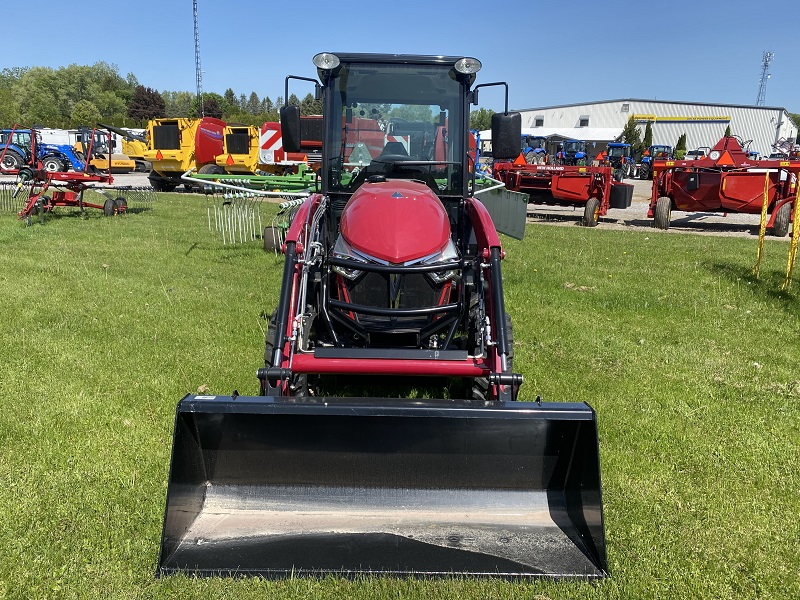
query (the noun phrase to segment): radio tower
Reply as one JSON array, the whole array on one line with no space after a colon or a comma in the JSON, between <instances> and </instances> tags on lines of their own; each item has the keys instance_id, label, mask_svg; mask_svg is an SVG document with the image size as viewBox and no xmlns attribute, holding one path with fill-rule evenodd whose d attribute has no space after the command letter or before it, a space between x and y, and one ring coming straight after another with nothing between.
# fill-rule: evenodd
<instances>
[{"instance_id":1,"label":"radio tower","mask_svg":"<svg viewBox=\"0 0 800 600\"><path fill-rule=\"evenodd\" d=\"M774 56L774 52L764 52L762 60L762 68L757 99L756 106L763 106L765 102L766 87L767 81L770 77L769 68Z\"/></svg>"},{"instance_id":2,"label":"radio tower","mask_svg":"<svg viewBox=\"0 0 800 600\"><path fill-rule=\"evenodd\" d=\"M195 51L196 81L196 85L198 104L200 112L200 116L204 117L203 97L202 86L202 75L200 59L199 33L198 24L197 0L193 0L194 37Z\"/></svg>"}]
</instances>

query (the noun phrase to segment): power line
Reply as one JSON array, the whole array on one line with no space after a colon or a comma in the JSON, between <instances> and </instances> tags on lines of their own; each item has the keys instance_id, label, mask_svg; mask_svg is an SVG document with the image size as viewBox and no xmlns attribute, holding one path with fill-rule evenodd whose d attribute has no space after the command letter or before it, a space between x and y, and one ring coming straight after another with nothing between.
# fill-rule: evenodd
<instances>
[{"instance_id":1,"label":"power line","mask_svg":"<svg viewBox=\"0 0 800 600\"><path fill-rule=\"evenodd\" d=\"M757 99L756 106L763 106L765 102L766 88L767 81L771 76L769 73L769 68L774 56L774 52L764 52L762 60L762 68Z\"/></svg>"}]
</instances>

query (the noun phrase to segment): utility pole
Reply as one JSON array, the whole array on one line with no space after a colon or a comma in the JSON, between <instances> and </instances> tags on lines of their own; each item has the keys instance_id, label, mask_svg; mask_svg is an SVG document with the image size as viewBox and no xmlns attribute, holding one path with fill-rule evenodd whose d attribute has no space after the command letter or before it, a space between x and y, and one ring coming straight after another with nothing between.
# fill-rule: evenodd
<instances>
[{"instance_id":1,"label":"utility pole","mask_svg":"<svg viewBox=\"0 0 800 600\"><path fill-rule=\"evenodd\" d=\"M757 99L756 106L764 106L765 100L767 80L772 76L769 73L769 68L774 56L774 52L764 52L762 60L762 68Z\"/></svg>"},{"instance_id":2,"label":"utility pole","mask_svg":"<svg viewBox=\"0 0 800 600\"><path fill-rule=\"evenodd\" d=\"M199 34L198 23L197 0L193 0L194 37L195 51L196 81L196 85L198 105L201 117L204 117L203 95L202 88L202 75L200 57Z\"/></svg>"}]
</instances>

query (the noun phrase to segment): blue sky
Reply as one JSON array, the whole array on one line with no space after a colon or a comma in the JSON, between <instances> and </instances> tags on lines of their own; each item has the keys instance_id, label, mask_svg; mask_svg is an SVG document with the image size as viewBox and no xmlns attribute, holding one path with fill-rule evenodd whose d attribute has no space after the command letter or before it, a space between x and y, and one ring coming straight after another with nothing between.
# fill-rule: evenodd
<instances>
[{"instance_id":1,"label":"blue sky","mask_svg":"<svg viewBox=\"0 0 800 600\"><path fill-rule=\"evenodd\" d=\"M620 98L634 98L753 105L757 100L763 52L774 52L764 105L785 107L791 112L800 112L800 60L796 40L800 23L800 1L695 0L672 2L603 2L532 0L517 2L476 2L468 0L349 2L273 2L249 0L197 0L203 91L222 94L229 86L238 94L256 92L260 98L283 96L285 75L316 76L310 58L319 51L402 53L475 56L484 63L478 82L507 81L512 110ZM101 60L116 65L122 78L132 72L143 85L161 91L196 91L192 0L84 0L78 4L52 0L37 0L35 12L24 3L4 1L0 14L3 24L20 23L18 43L4 45L0 67L90 65ZM502 92L487 89L481 97L481 107L502 110ZM311 90L293 83L292 91L301 97Z\"/></svg>"}]
</instances>

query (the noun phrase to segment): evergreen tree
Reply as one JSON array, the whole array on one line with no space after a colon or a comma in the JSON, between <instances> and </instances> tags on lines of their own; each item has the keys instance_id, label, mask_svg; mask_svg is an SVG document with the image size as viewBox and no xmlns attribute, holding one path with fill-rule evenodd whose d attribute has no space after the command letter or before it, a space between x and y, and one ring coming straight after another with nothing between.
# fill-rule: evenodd
<instances>
[{"instance_id":1,"label":"evergreen tree","mask_svg":"<svg viewBox=\"0 0 800 600\"><path fill-rule=\"evenodd\" d=\"M724 135L725 137L729 137L732 135L730 125L728 125L725 130Z\"/></svg>"},{"instance_id":2,"label":"evergreen tree","mask_svg":"<svg viewBox=\"0 0 800 600\"><path fill-rule=\"evenodd\" d=\"M623 142L631 145L631 156L638 157L642 155L645 148L641 139L639 130L636 122L633 116L631 116L621 134Z\"/></svg>"},{"instance_id":3,"label":"evergreen tree","mask_svg":"<svg viewBox=\"0 0 800 600\"><path fill-rule=\"evenodd\" d=\"M674 151L674 155L677 160L682 160L685 156L687 148L686 143L687 137L685 133L682 133L679 137L675 145Z\"/></svg>"},{"instance_id":4,"label":"evergreen tree","mask_svg":"<svg viewBox=\"0 0 800 600\"><path fill-rule=\"evenodd\" d=\"M648 121L646 125L643 142L642 141L643 150L647 150L653 144L652 123L651 121Z\"/></svg>"},{"instance_id":5,"label":"evergreen tree","mask_svg":"<svg viewBox=\"0 0 800 600\"><path fill-rule=\"evenodd\" d=\"M246 110L247 114L255 115L259 113L261 108L261 102L257 94L253 91L250 95L247 103Z\"/></svg>"},{"instance_id":6,"label":"evergreen tree","mask_svg":"<svg viewBox=\"0 0 800 600\"><path fill-rule=\"evenodd\" d=\"M238 109L239 103L234 91L230 88L227 88L224 93L223 96L228 106L232 109Z\"/></svg>"}]
</instances>

